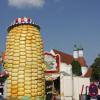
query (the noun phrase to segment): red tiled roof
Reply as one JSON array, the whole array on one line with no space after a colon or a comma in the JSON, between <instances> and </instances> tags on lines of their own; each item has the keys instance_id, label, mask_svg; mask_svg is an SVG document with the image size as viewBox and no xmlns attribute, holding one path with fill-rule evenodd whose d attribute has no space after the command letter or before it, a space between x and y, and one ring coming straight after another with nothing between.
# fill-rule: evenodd
<instances>
[{"instance_id":1,"label":"red tiled roof","mask_svg":"<svg viewBox=\"0 0 100 100\"><path fill-rule=\"evenodd\" d=\"M84 76L85 77L91 77L91 76L93 69L91 68L90 67Z\"/></svg>"},{"instance_id":2,"label":"red tiled roof","mask_svg":"<svg viewBox=\"0 0 100 100\"><path fill-rule=\"evenodd\" d=\"M80 57L76 60L80 63L81 66L87 66L86 62L84 58L85 57Z\"/></svg>"},{"instance_id":3,"label":"red tiled roof","mask_svg":"<svg viewBox=\"0 0 100 100\"><path fill-rule=\"evenodd\" d=\"M55 54L59 54L61 58L61 62L63 62L67 64L71 64L73 60L74 59L72 55L68 54L65 53L54 49L53 50ZM79 62L81 66L87 66L86 62L84 58L85 57L80 57L77 59L75 59L79 61L77 62Z\"/></svg>"},{"instance_id":4,"label":"red tiled roof","mask_svg":"<svg viewBox=\"0 0 100 100\"><path fill-rule=\"evenodd\" d=\"M71 64L73 60L73 56L69 54L64 53L60 51L53 49L53 50L55 54L59 54L61 58L61 62L68 64Z\"/></svg>"}]
</instances>

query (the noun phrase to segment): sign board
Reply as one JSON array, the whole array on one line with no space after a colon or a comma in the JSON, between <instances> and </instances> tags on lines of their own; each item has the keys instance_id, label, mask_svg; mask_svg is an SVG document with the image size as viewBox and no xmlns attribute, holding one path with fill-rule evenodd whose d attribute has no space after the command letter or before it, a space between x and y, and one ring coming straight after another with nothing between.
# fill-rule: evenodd
<instances>
[{"instance_id":1,"label":"sign board","mask_svg":"<svg viewBox=\"0 0 100 100\"><path fill-rule=\"evenodd\" d=\"M89 92L90 96L94 97L98 95L98 88L96 84L92 83L93 84L90 84L89 88Z\"/></svg>"},{"instance_id":2,"label":"sign board","mask_svg":"<svg viewBox=\"0 0 100 100\"><path fill-rule=\"evenodd\" d=\"M46 71L44 72L49 73L58 73L59 71L60 61L60 57L57 53L57 55L53 55L50 53L45 52L44 57L45 63L47 66Z\"/></svg>"}]
</instances>

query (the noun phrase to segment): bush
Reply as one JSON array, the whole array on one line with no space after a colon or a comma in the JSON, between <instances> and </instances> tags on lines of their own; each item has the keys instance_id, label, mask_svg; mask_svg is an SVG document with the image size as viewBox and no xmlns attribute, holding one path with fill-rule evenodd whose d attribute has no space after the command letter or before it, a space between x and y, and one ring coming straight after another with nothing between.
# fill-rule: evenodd
<instances>
[{"instance_id":1,"label":"bush","mask_svg":"<svg viewBox=\"0 0 100 100\"><path fill-rule=\"evenodd\" d=\"M71 63L72 67L72 71L73 75L77 76L81 76L82 74L80 63L76 60L73 60L72 65Z\"/></svg>"}]
</instances>

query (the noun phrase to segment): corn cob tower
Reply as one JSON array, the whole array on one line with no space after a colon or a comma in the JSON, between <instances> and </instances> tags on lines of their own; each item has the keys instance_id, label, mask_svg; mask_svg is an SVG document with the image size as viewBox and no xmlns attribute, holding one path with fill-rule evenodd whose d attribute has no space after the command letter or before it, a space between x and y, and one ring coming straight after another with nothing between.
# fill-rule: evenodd
<instances>
[{"instance_id":1,"label":"corn cob tower","mask_svg":"<svg viewBox=\"0 0 100 100\"><path fill-rule=\"evenodd\" d=\"M44 78L44 67L42 66L46 65L44 63L43 44L42 39L40 33L40 27L37 25L33 23L32 24L32 19L28 18L17 18L14 22L14 24L9 27L8 30L8 34L6 42L6 51L7 57L6 61L5 68L9 73L9 77L7 80L7 97L15 97L20 98L24 96L27 96L32 98L32 100L34 100L34 98L38 96L44 98L45 83Z\"/></svg>"}]
</instances>

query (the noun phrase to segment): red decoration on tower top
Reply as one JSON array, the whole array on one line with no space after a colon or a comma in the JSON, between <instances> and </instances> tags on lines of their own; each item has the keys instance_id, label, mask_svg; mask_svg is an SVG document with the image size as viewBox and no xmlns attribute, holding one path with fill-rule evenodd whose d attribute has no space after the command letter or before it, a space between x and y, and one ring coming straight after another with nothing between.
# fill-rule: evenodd
<instances>
[{"instance_id":1,"label":"red decoration on tower top","mask_svg":"<svg viewBox=\"0 0 100 100\"><path fill-rule=\"evenodd\" d=\"M27 21L30 22L30 18L28 18Z\"/></svg>"},{"instance_id":2,"label":"red decoration on tower top","mask_svg":"<svg viewBox=\"0 0 100 100\"><path fill-rule=\"evenodd\" d=\"M18 22L18 18L17 17L15 21L16 21L17 24Z\"/></svg>"},{"instance_id":3,"label":"red decoration on tower top","mask_svg":"<svg viewBox=\"0 0 100 100\"><path fill-rule=\"evenodd\" d=\"M21 22L23 23L24 22L24 18L21 18Z\"/></svg>"},{"instance_id":4,"label":"red decoration on tower top","mask_svg":"<svg viewBox=\"0 0 100 100\"><path fill-rule=\"evenodd\" d=\"M32 19L30 18L22 17L24 18L16 18L13 24L19 24L26 23L30 23L31 24L32 23Z\"/></svg>"},{"instance_id":5,"label":"red decoration on tower top","mask_svg":"<svg viewBox=\"0 0 100 100\"><path fill-rule=\"evenodd\" d=\"M31 18L23 17L21 18L16 18L11 24L8 28L8 30L9 32L11 28L12 30L12 28L22 24L29 24L36 27L40 30L40 26L37 24L33 22Z\"/></svg>"}]
</instances>

